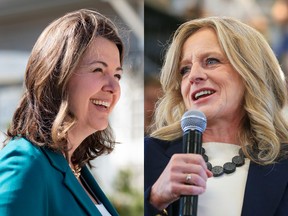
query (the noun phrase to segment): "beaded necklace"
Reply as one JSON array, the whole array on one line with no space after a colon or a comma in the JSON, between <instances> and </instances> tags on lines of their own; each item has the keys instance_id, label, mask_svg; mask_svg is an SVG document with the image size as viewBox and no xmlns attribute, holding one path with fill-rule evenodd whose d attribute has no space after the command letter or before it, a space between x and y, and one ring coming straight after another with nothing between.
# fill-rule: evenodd
<instances>
[{"instance_id":1,"label":"beaded necklace","mask_svg":"<svg viewBox=\"0 0 288 216\"><path fill-rule=\"evenodd\" d=\"M206 163L208 169L212 172L214 177L218 177L224 174L224 173L229 174L235 172L236 168L236 167L240 167L244 165L245 163L245 156L242 150L243 149L239 149L238 155L237 155L233 157L231 162L227 162L222 166L212 166L212 165L209 161L209 159L207 155L205 154L206 152L204 148L202 146L201 151L202 149L202 153L201 153L203 158Z\"/></svg>"}]
</instances>

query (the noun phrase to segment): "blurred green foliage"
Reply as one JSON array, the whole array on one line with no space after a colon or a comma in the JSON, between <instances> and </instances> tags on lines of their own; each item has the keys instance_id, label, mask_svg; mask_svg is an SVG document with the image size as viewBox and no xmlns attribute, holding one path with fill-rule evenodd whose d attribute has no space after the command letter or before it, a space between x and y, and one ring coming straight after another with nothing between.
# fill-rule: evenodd
<instances>
[{"instance_id":1,"label":"blurred green foliage","mask_svg":"<svg viewBox=\"0 0 288 216\"><path fill-rule=\"evenodd\" d=\"M123 216L139 216L144 215L144 198L143 191L140 187L139 189L139 184L133 183L135 181L135 177L133 173L130 169L121 169L118 173L113 185L115 193L111 196L109 198L112 202L120 215Z\"/></svg>"}]
</instances>

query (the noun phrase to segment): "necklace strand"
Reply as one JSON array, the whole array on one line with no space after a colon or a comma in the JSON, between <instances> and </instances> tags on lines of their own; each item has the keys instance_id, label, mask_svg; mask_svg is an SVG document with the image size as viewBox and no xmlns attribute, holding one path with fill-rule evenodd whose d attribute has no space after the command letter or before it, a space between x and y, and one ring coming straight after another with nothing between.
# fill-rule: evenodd
<instances>
[{"instance_id":1,"label":"necklace strand","mask_svg":"<svg viewBox=\"0 0 288 216\"><path fill-rule=\"evenodd\" d=\"M214 177L218 177L224 174L224 173L229 174L235 172L236 168L236 167L240 167L244 165L245 163L245 156L242 150L243 149L239 149L238 155L237 155L233 157L231 162L227 162L222 166L212 166L212 165L209 161L209 159L207 155L205 154L206 152L204 148L202 146L201 151L202 149L202 153L201 153L203 158L206 163L208 169L212 172Z\"/></svg>"},{"instance_id":2,"label":"necklace strand","mask_svg":"<svg viewBox=\"0 0 288 216\"><path fill-rule=\"evenodd\" d=\"M74 175L78 180L81 174L81 166L80 168L78 164L74 165L74 169L69 163L69 165Z\"/></svg>"}]
</instances>

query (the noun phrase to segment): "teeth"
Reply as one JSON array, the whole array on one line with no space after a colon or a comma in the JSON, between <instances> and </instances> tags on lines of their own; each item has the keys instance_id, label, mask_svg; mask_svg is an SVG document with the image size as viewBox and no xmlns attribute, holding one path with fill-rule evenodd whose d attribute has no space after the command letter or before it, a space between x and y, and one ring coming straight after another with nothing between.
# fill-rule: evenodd
<instances>
[{"instance_id":1,"label":"teeth","mask_svg":"<svg viewBox=\"0 0 288 216\"><path fill-rule=\"evenodd\" d=\"M214 93L214 91L206 90L205 91L201 91L195 94L195 98L196 100L200 97L204 95L209 95L213 93Z\"/></svg>"},{"instance_id":2,"label":"teeth","mask_svg":"<svg viewBox=\"0 0 288 216\"><path fill-rule=\"evenodd\" d=\"M91 100L92 103L96 105L100 105L104 106L108 108L110 107L110 103L108 102L103 101L99 100Z\"/></svg>"}]
</instances>

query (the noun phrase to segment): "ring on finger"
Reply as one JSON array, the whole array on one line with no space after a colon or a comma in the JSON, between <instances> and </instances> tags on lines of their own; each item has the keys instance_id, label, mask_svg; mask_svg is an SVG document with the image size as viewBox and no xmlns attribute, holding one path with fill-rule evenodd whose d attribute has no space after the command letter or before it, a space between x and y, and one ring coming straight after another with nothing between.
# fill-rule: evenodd
<instances>
[{"instance_id":1,"label":"ring on finger","mask_svg":"<svg viewBox=\"0 0 288 216\"><path fill-rule=\"evenodd\" d=\"M186 178L186 182L189 183L190 182L192 178L191 174L187 174Z\"/></svg>"}]
</instances>

